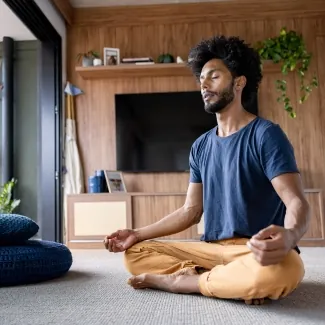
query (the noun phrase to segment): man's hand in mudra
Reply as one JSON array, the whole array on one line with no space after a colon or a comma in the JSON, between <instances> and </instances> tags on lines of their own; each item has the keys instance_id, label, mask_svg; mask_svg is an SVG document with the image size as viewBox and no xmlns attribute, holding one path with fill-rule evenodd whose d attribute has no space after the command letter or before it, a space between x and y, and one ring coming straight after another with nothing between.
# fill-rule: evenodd
<instances>
[{"instance_id":1,"label":"man's hand in mudra","mask_svg":"<svg viewBox=\"0 0 325 325\"><path fill-rule=\"evenodd\" d=\"M131 229L125 229L123 230L119 230L105 237L104 242L105 248L111 252L115 252L115 253L124 251L131 247L139 241L135 231Z\"/></svg>"},{"instance_id":2,"label":"man's hand in mudra","mask_svg":"<svg viewBox=\"0 0 325 325\"><path fill-rule=\"evenodd\" d=\"M280 263L291 249L295 246L294 241L294 235L292 230L281 227L276 225L272 225L262 230L251 238L247 243L248 247L250 248L256 259L262 266L266 266Z\"/></svg>"}]
</instances>

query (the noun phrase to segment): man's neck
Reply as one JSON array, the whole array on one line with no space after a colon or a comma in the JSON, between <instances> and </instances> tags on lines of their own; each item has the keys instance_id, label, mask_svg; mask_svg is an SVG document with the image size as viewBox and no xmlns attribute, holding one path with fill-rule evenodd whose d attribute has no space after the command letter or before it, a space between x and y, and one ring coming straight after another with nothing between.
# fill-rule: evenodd
<instances>
[{"instance_id":1,"label":"man's neck","mask_svg":"<svg viewBox=\"0 0 325 325\"><path fill-rule=\"evenodd\" d=\"M256 116L248 112L242 107L238 107L232 106L234 107L229 107L226 111L221 113L217 113L218 132L218 136L225 137L230 135L236 132L248 124L253 120L254 120Z\"/></svg>"}]
</instances>

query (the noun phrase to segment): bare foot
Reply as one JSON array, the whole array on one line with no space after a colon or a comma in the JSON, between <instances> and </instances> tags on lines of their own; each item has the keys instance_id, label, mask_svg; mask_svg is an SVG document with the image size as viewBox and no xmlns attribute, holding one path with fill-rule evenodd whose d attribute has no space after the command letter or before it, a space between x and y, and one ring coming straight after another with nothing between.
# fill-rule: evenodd
<instances>
[{"instance_id":1,"label":"bare foot","mask_svg":"<svg viewBox=\"0 0 325 325\"><path fill-rule=\"evenodd\" d=\"M143 289L148 288L160 290L168 292L177 293L200 293L198 285L198 280L199 276L197 272L194 268L184 268L172 274L162 275L152 274L146 273L131 277L128 281L129 285L136 289ZM245 300L246 305L260 305L264 304L264 299Z\"/></svg>"},{"instance_id":2,"label":"bare foot","mask_svg":"<svg viewBox=\"0 0 325 325\"><path fill-rule=\"evenodd\" d=\"M132 286L133 288L138 289L150 288L169 292L176 293L199 293L198 280L199 276L194 268L185 268L172 274L164 275L150 274L146 273L136 276L131 277L128 281L128 284Z\"/></svg>"},{"instance_id":3,"label":"bare foot","mask_svg":"<svg viewBox=\"0 0 325 325\"><path fill-rule=\"evenodd\" d=\"M245 300L245 303L248 305L263 305L265 301L264 298L260 298L262 299L255 299L249 300Z\"/></svg>"}]
</instances>

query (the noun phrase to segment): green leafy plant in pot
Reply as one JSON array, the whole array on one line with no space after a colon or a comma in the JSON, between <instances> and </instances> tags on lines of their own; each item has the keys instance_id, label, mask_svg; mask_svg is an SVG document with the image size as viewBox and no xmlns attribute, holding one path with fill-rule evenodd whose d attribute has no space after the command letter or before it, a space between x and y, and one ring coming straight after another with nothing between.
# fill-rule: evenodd
<instances>
[{"instance_id":1,"label":"green leafy plant in pot","mask_svg":"<svg viewBox=\"0 0 325 325\"><path fill-rule=\"evenodd\" d=\"M312 55L307 50L303 39L301 35L294 31L287 31L285 27L280 30L280 35L276 37L270 38L256 44L256 48L262 60L270 60L276 63L280 63L283 75L286 75L290 72L296 71L299 77L300 83L300 94L299 103L301 104L306 101L313 89L318 86L318 81L315 75L310 82L306 82L306 73L310 65ZM296 117L296 113L293 108L291 101L287 94L287 81L283 79L281 80L276 80L276 89L281 93L277 100L278 102L283 103L285 109L288 113L290 117L294 118Z\"/></svg>"},{"instance_id":2,"label":"green leafy plant in pot","mask_svg":"<svg viewBox=\"0 0 325 325\"><path fill-rule=\"evenodd\" d=\"M174 63L175 61L174 57L170 54L168 53L164 53L160 55L159 55L158 59L158 63Z\"/></svg>"},{"instance_id":3,"label":"green leafy plant in pot","mask_svg":"<svg viewBox=\"0 0 325 325\"><path fill-rule=\"evenodd\" d=\"M78 53L76 58L79 63L81 59L82 61L82 66L85 67L93 66L93 61L95 58L99 58L100 56L98 52L92 50L84 53Z\"/></svg>"},{"instance_id":4,"label":"green leafy plant in pot","mask_svg":"<svg viewBox=\"0 0 325 325\"><path fill-rule=\"evenodd\" d=\"M17 180L14 178L4 184L1 188L0 195L0 213L5 214L10 214L19 206L20 202L20 200L14 199L12 199L12 194L14 186L17 184Z\"/></svg>"}]
</instances>

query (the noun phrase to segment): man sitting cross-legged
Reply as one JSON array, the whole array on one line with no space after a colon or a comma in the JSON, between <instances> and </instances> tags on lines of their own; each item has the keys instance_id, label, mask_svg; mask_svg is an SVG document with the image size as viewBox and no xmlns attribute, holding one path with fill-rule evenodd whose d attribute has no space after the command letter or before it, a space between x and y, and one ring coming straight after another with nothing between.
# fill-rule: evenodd
<instances>
[{"instance_id":1,"label":"man sitting cross-legged","mask_svg":"<svg viewBox=\"0 0 325 325\"><path fill-rule=\"evenodd\" d=\"M193 143L189 156L190 182L184 206L154 224L136 230L126 229L115 232L104 239L106 248L112 252L125 252L126 268L133 274L128 283L135 288L152 288L177 293L198 293L216 298L241 299L249 303L261 303L264 298L277 299L287 296L297 287L304 277L304 267L297 244L307 230L309 219L309 206L305 198L292 146L284 133L278 125L248 112L252 101L257 94L259 85L262 78L259 55L240 39L233 37L228 38L221 36L200 43L190 51L189 65L200 84L206 113L216 114L217 126L201 136ZM205 226L202 240L198 242L165 242L148 240L181 232L200 221L204 209Z\"/></svg>"}]
</instances>

